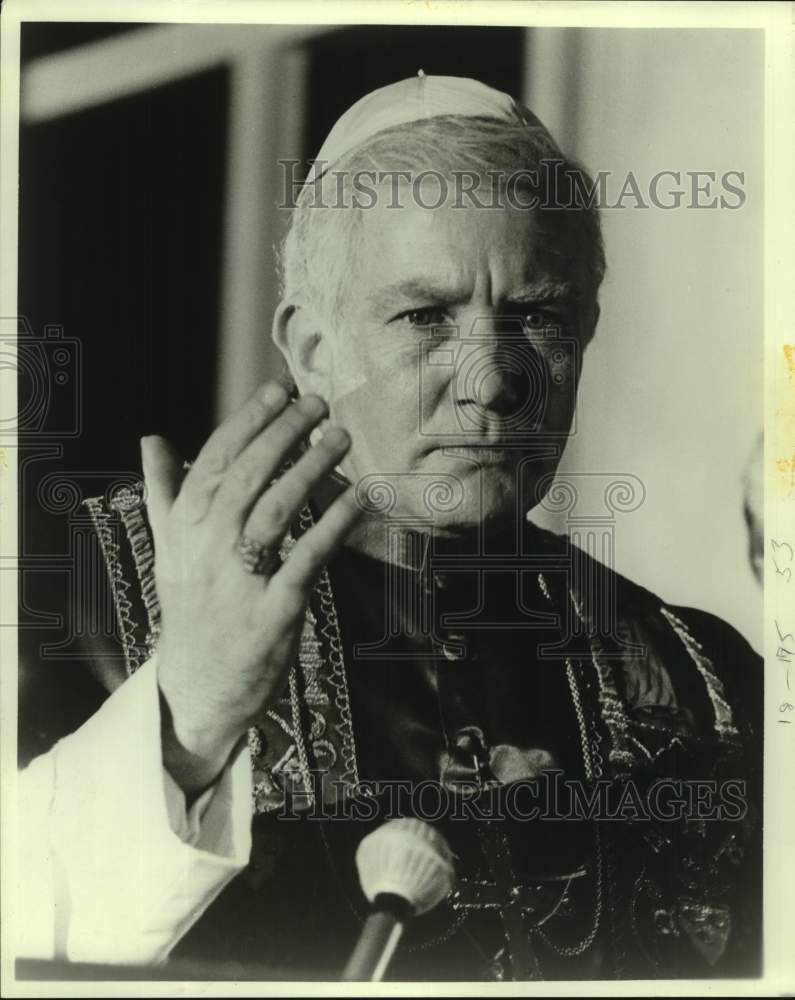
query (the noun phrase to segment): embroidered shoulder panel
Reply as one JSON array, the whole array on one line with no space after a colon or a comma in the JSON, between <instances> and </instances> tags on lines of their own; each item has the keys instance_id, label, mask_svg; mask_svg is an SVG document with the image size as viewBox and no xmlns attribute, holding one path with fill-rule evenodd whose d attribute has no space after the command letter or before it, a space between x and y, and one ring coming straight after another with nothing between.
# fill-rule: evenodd
<instances>
[{"instance_id":1,"label":"embroidered shoulder panel","mask_svg":"<svg viewBox=\"0 0 795 1000\"><path fill-rule=\"evenodd\" d=\"M275 811L288 806L292 812L310 809L317 794L332 800L358 783L358 771L340 633L328 574L324 571L316 584L304 622L297 662L291 669L283 695L249 731L248 740L253 762L254 810L258 813ZM124 487L109 498L95 497L84 501L98 536L110 584L128 675L138 669L156 650L161 621L154 576L154 544L144 504L143 484L135 488ZM295 533L300 534L312 524L309 510L303 512ZM281 559L287 559L295 540L291 534L282 546Z\"/></svg>"}]
</instances>

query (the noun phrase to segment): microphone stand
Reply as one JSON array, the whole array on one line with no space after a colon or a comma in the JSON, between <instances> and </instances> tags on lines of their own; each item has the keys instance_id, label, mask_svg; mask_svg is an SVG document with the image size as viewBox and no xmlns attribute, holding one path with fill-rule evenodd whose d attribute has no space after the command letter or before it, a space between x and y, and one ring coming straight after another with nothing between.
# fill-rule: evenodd
<instances>
[{"instance_id":1,"label":"microphone stand","mask_svg":"<svg viewBox=\"0 0 795 1000\"><path fill-rule=\"evenodd\" d=\"M340 979L344 982L357 981L378 982L382 980L402 935L405 923L413 914L414 910L410 903L403 897L392 893L380 893L375 899L355 948Z\"/></svg>"}]
</instances>

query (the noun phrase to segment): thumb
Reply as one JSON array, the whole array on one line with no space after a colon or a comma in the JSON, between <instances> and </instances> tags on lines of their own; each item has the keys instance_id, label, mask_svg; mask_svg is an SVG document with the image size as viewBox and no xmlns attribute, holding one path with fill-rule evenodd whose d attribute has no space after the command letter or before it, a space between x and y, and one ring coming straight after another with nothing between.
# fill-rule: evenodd
<instances>
[{"instance_id":1,"label":"thumb","mask_svg":"<svg viewBox=\"0 0 795 1000\"><path fill-rule=\"evenodd\" d=\"M157 535L177 496L183 476L181 459L175 448L165 438L155 435L142 437L140 442L143 473L146 489L146 502L153 533Z\"/></svg>"}]
</instances>

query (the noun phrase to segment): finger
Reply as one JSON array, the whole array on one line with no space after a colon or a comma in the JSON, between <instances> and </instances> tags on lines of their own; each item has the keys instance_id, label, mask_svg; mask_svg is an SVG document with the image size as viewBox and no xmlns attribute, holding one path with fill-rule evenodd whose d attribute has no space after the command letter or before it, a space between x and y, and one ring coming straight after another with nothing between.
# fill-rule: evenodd
<instances>
[{"instance_id":1,"label":"finger","mask_svg":"<svg viewBox=\"0 0 795 1000\"><path fill-rule=\"evenodd\" d=\"M302 611L316 579L323 567L342 544L361 516L363 511L356 498L354 487L350 487L330 506L316 524L311 527L294 545L280 570L270 580L266 593L266 597L277 602L285 623L293 622Z\"/></svg>"},{"instance_id":2,"label":"finger","mask_svg":"<svg viewBox=\"0 0 795 1000\"><path fill-rule=\"evenodd\" d=\"M183 476L181 459L175 448L165 438L155 435L142 437L140 442L142 465L146 490L146 498L147 510L153 533L157 535L178 494Z\"/></svg>"},{"instance_id":3,"label":"finger","mask_svg":"<svg viewBox=\"0 0 795 1000\"><path fill-rule=\"evenodd\" d=\"M229 467L237 457L264 428L282 412L289 400L286 390L277 382L269 381L257 390L242 407L223 422L209 437L187 475L183 484L181 502L197 506L197 516L203 516L212 497Z\"/></svg>"},{"instance_id":4,"label":"finger","mask_svg":"<svg viewBox=\"0 0 795 1000\"><path fill-rule=\"evenodd\" d=\"M340 427L328 427L320 441L303 455L298 462L264 493L255 504L245 525L245 534L269 547L278 545L301 508L306 502L315 488L331 471L349 450L351 442L348 433Z\"/></svg>"},{"instance_id":5,"label":"finger","mask_svg":"<svg viewBox=\"0 0 795 1000\"><path fill-rule=\"evenodd\" d=\"M251 442L230 466L214 496L212 505L213 517L226 526L236 540L256 503L286 459L328 413L326 403L319 397L313 394L301 398L282 412L276 420Z\"/></svg>"}]
</instances>

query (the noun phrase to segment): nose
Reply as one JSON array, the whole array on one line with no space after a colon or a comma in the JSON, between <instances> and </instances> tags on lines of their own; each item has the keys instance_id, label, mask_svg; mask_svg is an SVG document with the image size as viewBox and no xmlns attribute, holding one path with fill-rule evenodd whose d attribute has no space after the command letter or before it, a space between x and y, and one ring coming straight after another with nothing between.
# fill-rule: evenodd
<instances>
[{"instance_id":1,"label":"nose","mask_svg":"<svg viewBox=\"0 0 795 1000\"><path fill-rule=\"evenodd\" d=\"M475 392L475 404L481 409L506 417L514 414L520 409L527 396L526 388L527 380L519 361L504 350L494 351L491 365L485 366L482 376L478 381Z\"/></svg>"},{"instance_id":2,"label":"nose","mask_svg":"<svg viewBox=\"0 0 795 1000\"><path fill-rule=\"evenodd\" d=\"M482 412L505 419L515 415L526 406L531 389L531 381L527 355L527 346L499 329L493 329L485 337L481 328L481 335L462 346L456 371L456 394L460 403L473 407Z\"/></svg>"}]
</instances>

